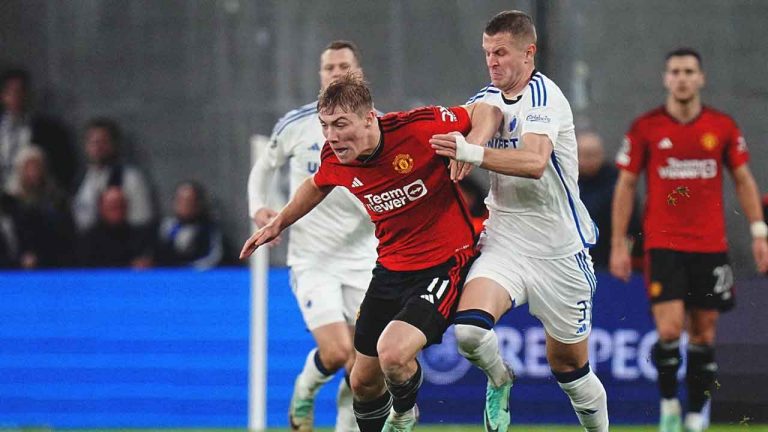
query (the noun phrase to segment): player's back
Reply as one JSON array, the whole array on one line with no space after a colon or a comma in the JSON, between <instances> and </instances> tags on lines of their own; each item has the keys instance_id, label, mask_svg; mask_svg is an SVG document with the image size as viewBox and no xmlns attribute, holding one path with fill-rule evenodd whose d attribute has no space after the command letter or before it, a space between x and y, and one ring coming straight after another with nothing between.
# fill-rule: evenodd
<instances>
[{"instance_id":1,"label":"player's back","mask_svg":"<svg viewBox=\"0 0 768 432\"><path fill-rule=\"evenodd\" d=\"M374 236L373 227L365 211L357 200L346 189L333 190L326 199L311 212L291 226L288 253L288 264L293 267L333 265L342 268L365 269L373 267L376 255L376 240ZM288 113L275 125L270 146L280 147L271 150L282 154L277 158L289 162L291 197L302 182L316 173L321 163L320 153L325 141L317 115L316 102L312 102Z\"/></svg>"},{"instance_id":2,"label":"player's back","mask_svg":"<svg viewBox=\"0 0 768 432\"><path fill-rule=\"evenodd\" d=\"M516 151L522 147L522 136L527 133L547 135L553 144L553 152L541 178L531 179L490 172L491 186L486 202L491 214L486 226L489 233L513 245L516 250L525 255L541 258L558 258L572 255L596 242L597 229L579 197L577 148L572 113L568 102L557 85L539 72L534 72L531 80L522 93L513 99L507 99L499 89L489 85L476 94L468 103L484 102L497 106L502 110L504 122L497 134L485 146Z\"/></svg>"},{"instance_id":3,"label":"player's back","mask_svg":"<svg viewBox=\"0 0 768 432\"><path fill-rule=\"evenodd\" d=\"M376 235L379 239L379 262L389 270L417 270L442 264L459 250L472 246L474 238L467 208L461 199L456 186L450 179L446 159L435 154L428 142L433 134L454 131L467 132L470 124L465 110L461 108L448 109L439 107L427 107L404 113L390 113L379 119L382 138L376 151L367 160L345 165L340 163L328 145L323 149L321 174L314 176L318 185L338 185L348 188L364 205L376 227Z\"/></svg>"}]
</instances>

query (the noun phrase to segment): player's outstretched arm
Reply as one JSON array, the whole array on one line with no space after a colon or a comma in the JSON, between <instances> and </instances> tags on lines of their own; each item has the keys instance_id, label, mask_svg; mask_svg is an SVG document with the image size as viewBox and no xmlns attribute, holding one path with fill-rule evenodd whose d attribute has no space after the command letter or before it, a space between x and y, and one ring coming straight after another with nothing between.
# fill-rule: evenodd
<instances>
[{"instance_id":1,"label":"player's outstretched arm","mask_svg":"<svg viewBox=\"0 0 768 432\"><path fill-rule=\"evenodd\" d=\"M758 273L766 273L768 270L768 228L765 223L763 212L760 201L759 191L757 185L751 172L747 165L744 164L731 171L735 186L736 193L742 208L750 225L753 241L752 250Z\"/></svg>"},{"instance_id":2,"label":"player's outstretched arm","mask_svg":"<svg viewBox=\"0 0 768 432\"><path fill-rule=\"evenodd\" d=\"M477 143L483 148L485 143L494 137L503 119L503 115L500 109L496 106L481 102L470 105L464 106L467 111L470 118L471 126L471 130L466 136L466 140L471 143Z\"/></svg>"},{"instance_id":3,"label":"player's outstretched arm","mask_svg":"<svg viewBox=\"0 0 768 432\"><path fill-rule=\"evenodd\" d=\"M240 254L240 259L244 259L252 255L254 251L264 244L274 240L284 230L308 213L322 201L333 188L332 187L320 188L315 184L313 178L307 178L299 187L290 202L267 224L261 228L248 239L244 244Z\"/></svg>"},{"instance_id":4,"label":"player's outstretched arm","mask_svg":"<svg viewBox=\"0 0 768 432\"><path fill-rule=\"evenodd\" d=\"M471 124L471 129L465 139L467 143L477 143L481 151L485 143L494 137L503 119L502 111L497 107L483 102L479 102L462 107L467 111ZM455 181L460 181L470 173L474 165L470 162L457 160L455 157L455 149L434 147L436 146L430 141L435 149L437 154L448 157L452 159L450 166L451 172L451 179ZM443 134L439 134L432 137L439 144L444 143L450 147L452 142L445 143L445 140L440 138L447 136Z\"/></svg>"},{"instance_id":5,"label":"player's outstretched arm","mask_svg":"<svg viewBox=\"0 0 768 432\"><path fill-rule=\"evenodd\" d=\"M627 240L627 231L633 209L638 175L625 170L621 170L616 184L612 204L611 218L612 224L612 234L609 267L611 274L617 278L627 282L631 274L631 261L629 247Z\"/></svg>"}]
</instances>

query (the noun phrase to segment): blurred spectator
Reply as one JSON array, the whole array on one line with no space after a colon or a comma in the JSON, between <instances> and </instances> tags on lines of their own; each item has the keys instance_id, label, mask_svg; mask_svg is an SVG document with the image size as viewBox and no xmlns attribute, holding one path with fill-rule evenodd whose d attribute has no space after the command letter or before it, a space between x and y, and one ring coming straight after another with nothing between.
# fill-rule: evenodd
<instances>
[{"instance_id":1,"label":"blurred spectator","mask_svg":"<svg viewBox=\"0 0 768 432\"><path fill-rule=\"evenodd\" d=\"M4 194L0 194L0 269L18 268L20 264L20 249L19 238L16 225L16 219L13 213L12 199L8 196Z\"/></svg>"},{"instance_id":2,"label":"blurred spectator","mask_svg":"<svg viewBox=\"0 0 768 432\"><path fill-rule=\"evenodd\" d=\"M201 185L192 181L184 181L177 186L174 199L174 215L163 220L159 233L157 256L158 264L169 266L191 266L200 270L211 268L221 263L223 256L224 247L221 233L211 218L209 211L207 196Z\"/></svg>"},{"instance_id":3,"label":"blurred spectator","mask_svg":"<svg viewBox=\"0 0 768 432\"><path fill-rule=\"evenodd\" d=\"M88 267L123 267L146 268L152 266L151 253L152 245L151 236L146 228L131 225L128 220L128 209L130 204L120 186L109 186L98 198L98 218L96 224L80 237L79 252L81 265Z\"/></svg>"},{"instance_id":4,"label":"blurred spectator","mask_svg":"<svg viewBox=\"0 0 768 432\"><path fill-rule=\"evenodd\" d=\"M28 103L29 95L29 76L24 70L7 70L0 78L0 100L2 104L0 116L0 185L5 188L12 171L13 164L18 154L22 149L34 144L41 148L51 163L50 169L57 182L70 191L74 186L74 179L77 168L76 156L72 147L69 134L60 123L49 118L30 112Z\"/></svg>"},{"instance_id":5,"label":"blurred spectator","mask_svg":"<svg viewBox=\"0 0 768 432\"><path fill-rule=\"evenodd\" d=\"M614 189L618 176L618 171L613 164L606 161L602 139L597 133L590 131L582 131L577 133L580 195L582 201L587 208L593 220L597 225L600 232L597 244L589 251L596 269L607 269L609 264L611 235L611 208ZM636 214L633 214L630 224L629 232L634 233L635 240L640 239L638 234L641 230L640 222ZM633 251L643 249L633 246Z\"/></svg>"},{"instance_id":6,"label":"blurred spectator","mask_svg":"<svg viewBox=\"0 0 768 432\"><path fill-rule=\"evenodd\" d=\"M10 178L8 192L13 199L11 204L14 208L19 235L21 239L22 267L26 268L45 267L56 267L68 264L72 257L73 235L73 226L66 197L48 172L45 155L37 146L29 146L22 149L16 157L13 174Z\"/></svg>"},{"instance_id":7,"label":"blurred spectator","mask_svg":"<svg viewBox=\"0 0 768 432\"><path fill-rule=\"evenodd\" d=\"M127 222L133 226L146 228L151 224L153 216L153 208L150 193L143 175L135 167L125 164L120 161L118 148L121 140L121 134L118 126L114 121L104 118L96 118L89 122L85 131L85 151L88 162L87 170L75 197L73 208L73 214L78 231L83 232L93 226L97 217L97 210L99 197L108 187L119 186L125 195L128 204L127 213Z\"/></svg>"}]
</instances>

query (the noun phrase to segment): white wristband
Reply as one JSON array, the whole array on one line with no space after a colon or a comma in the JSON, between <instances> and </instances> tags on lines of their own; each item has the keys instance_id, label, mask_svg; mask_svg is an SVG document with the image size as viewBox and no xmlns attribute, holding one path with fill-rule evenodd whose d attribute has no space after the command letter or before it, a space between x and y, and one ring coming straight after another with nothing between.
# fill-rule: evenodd
<instances>
[{"instance_id":1,"label":"white wristband","mask_svg":"<svg viewBox=\"0 0 768 432\"><path fill-rule=\"evenodd\" d=\"M751 223L750 228L751 234L754 239L764 238L768 238L768 226L765 222L761 221L758 221Z\"/></svg>"},{"instance_id":2,"label":"white wristband","mask_svg":"<svg viewBox=\"0 0 768 432\"><path fill-rule=\"evenodd\" d=\"M457 134L456 137L456 158L458 161L467 162L477 166L482 164L484 156L484 147L479 145L468 143L463 135Z\"/></svg>"}]
</instances>

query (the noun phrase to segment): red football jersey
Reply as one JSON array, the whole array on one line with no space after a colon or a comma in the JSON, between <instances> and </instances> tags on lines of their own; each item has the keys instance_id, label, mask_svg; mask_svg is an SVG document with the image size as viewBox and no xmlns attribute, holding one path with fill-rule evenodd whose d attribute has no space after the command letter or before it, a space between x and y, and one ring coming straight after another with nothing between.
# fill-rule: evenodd
<instances>
[{"instance_id":1,"label":"red football jersey","mask_svg":"<svg viewBox=\"0 0 768 432\"><path fill-rule=\"evenodd\" d=\"M374 154L364 162L359 161L346 165L340 163L328 144L323 147L320 168L313 178L317 186L344 186L361 201L375 225L378 244L378 260L383 267L395 271L421 270L444 263L460 250L473 246L474 236L469 213L456 186L450 179L446 158L436 155L428 140L435 134L457 131L465 135L472 127L465 108L424 107L407 112L391 113L379 118L381 140Z\"/></svg>"},{"instance_id":2,"label":"red football jersey","mask_svg":"<svg viewBox=\"0 0 768 432\"><path fill-rule=\"evenodd\" d=\"M668 114L665 108L661 107L642 115L634 122L626 136L616 161L618 168L637 174L646 168L647 195L644 221L645 249L660 248L691 252L722 252L727 250L722 193L723 171L725 167L734 170L749 160L749 155L745 141L734 120L727 115L705 106L698 117L689 123L681 123Z\"/></svg>"}]
</instances>

